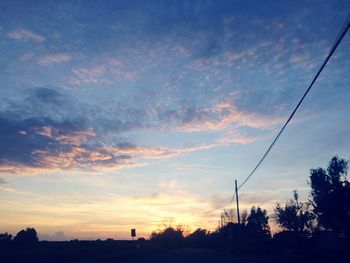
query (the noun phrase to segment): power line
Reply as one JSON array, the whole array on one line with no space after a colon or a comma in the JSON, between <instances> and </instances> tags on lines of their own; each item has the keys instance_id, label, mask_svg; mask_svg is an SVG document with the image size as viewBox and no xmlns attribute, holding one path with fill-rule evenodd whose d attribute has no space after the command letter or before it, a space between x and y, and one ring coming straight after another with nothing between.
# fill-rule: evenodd
<instances>
[{"instance_id":1,"label":"power line","mask_svg":"<svg viewBox=\"0 0 350 263\"><path fill-rule=\"evenodd\" d=\"M334 47L337 41L342 33L345 29L347 25L350 21L350 14L349 14L342 27L339 31L337 36L332 45L332 48L331 49Z\"/></svg>"},{"instance_id":2,"label":"power line","mask_svg":"<svg viewBox=\"0 0 350 263\"><path fill-rule=\"evenodd\" d=\"M302 97L285 123L265 153L257 164L251 172L246 178L240 185L238 188L239 191L255 172L267 156L278 139L283 132L290 121L293 117L305 98L311 89L324 68L335 51L350 27L349 15L341 30L331 48L330 51L319 69L317 73L313 79ZM232 203L234 197L233 196L230 203Z\"/></svg>"}]
</instances>

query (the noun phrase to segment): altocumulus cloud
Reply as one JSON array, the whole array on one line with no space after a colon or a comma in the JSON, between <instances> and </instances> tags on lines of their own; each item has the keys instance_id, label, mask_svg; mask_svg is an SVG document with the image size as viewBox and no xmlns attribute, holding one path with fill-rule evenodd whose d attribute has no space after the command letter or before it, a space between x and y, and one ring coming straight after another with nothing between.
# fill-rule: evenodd
<instances>
[{"instance_id":1,"label":"altocumulus cloud","mask_svg":"<svg viewBox=\"0 0 350 263\"><path fill-rule=\"evenodd\" d=\"M34 41L38 43L41 43L45 41L45 38L42 36L38 34L31 31L24 29L20 28L13 31L8 34L9 38L16 40L30 40Z\"/></svg>"},{"instance_id":2,"label":"altocumulus cloud","mask_svg":"<svg viewBox=\"0 0 350 263\"><path fill-rule=\"evenodd\" d=\"M123 154L119 154L115 151L111 152L106 149L97 137L98 135L92 128L88 118L84 118L72 113L70 118L65 111L71 111L69 99L57 92L46 88L39 88L31 91L29 96L17 105L12 102L11 109L3 110L0 114L0 171L4 173L29 172L33 172L38 169L50 169L55 168L64 169L78 167L101 166L119 165L129 163L130 156ZM67 108L64 110L60 110L62 108Z\"/></svg>"},{"instance_id":3,"label":"altocumulus cloud","mask_svg":"<svg viewBox=\"0 0 350 263\"><path fill-rule=\"evenodd\" d=\"M140 129L162 130L166 131L199 132L207 131L224 132L228 129L243 126L248 126L254 128L266 128L278 123L278 119L240 112L232 103L215 104L210 108L200 108L185 106L174 108L169 106L159 107L152 111L142 108L138 108L126 102L115 102L112 107L101 108L100 106L84 104L73 98L51 89L45 88L29 89L27 96L21 101L4 103L0 115L0 173L33 173L50 170L61 169L71 169L100 170L112 168L117 169L144 165L147 160L173 158L191 152L209 149L233 143L250 143L256 139L252 137L247 137L238 133L229 134L231 138L221 139L201 145L172 148L164 146L149 146L137 145L121 137L125 132Z\"/></svg>"},{"instance_id":4,"label":"altocumulus cloud","mask_svg":"<svg viewBox=\"0 0 350 263\"><path fill-rule=\"evenodd\" d=\"M72 60L73 58L71 55L63 53L57 53L59 54L55 54L47 55L39 59L39 64L45 65L49 65L57 63L68 62Z\"/></svg>"}]
</instances>

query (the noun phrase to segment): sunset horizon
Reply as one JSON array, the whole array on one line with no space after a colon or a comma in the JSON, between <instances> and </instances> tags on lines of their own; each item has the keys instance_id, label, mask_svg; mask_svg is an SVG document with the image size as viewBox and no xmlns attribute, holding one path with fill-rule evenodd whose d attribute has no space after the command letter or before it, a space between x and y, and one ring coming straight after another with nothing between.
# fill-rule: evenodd
<instances>
[{"instance_id":1,"label":"sunset horizon","mask_svg":"<svg viewBox=\"0 0 350 263\"><path fill-rule=\"evenodd\" d=\"M224 209L236 209L234 180L242 184L255 167L288 119L329 53L347 18L350 8L350 1L196 1L20 1L0 2L0 77L2 82L0 97L0 233L7 232L13 235L28 227L36 228L40 240L93 240L100 239L131 240L130 229L136 229L137 237L149 239L152 232L161 230L164 222L172 222L172 226L181 225L192 232L199 228L214 232L220 227L220 215ZM272 234L283 229L275 222L276 204L292 199L296 189L303 203L311 199L310 169L326 168L335 155L349 161L350 109L349 97L350 37L346 34L293 118L261 165L239 191L240 211L248 213L253 206L266 209Z\"/></svg>"}]
</instances>

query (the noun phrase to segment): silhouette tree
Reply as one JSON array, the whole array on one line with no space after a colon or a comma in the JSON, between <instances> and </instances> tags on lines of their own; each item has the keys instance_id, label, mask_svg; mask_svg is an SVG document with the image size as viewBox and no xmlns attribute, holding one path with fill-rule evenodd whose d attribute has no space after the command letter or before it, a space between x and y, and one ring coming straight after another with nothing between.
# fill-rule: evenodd
<instances>
[{"instance_id":1,"label":"silhouette tree","mask_svg":"<svg viewBox=\"0 0 350 263\"><path fill-rule=\"evenodd\" d=\"M208 231L205 229L197 228L199 229L197 229L192 233L187 236L186 239L192 240L205 239L206 235L207 237Z\"/></svg>"},{"instance_id":2,"label":"silhouette tree","mask_svg":"<svg viewBox=\"0 0 350 263\"><path fill-rule=\"evenodd\" d=\"M189 246L194 247L200 247L204 246L208 238L208 236L209 232L205 229L198 228L193 232L186 236L186 242Z\"/></svg>"},{"instance_id":3,"label":"silhouette tree","mask_svg":"<svg viewBox=\"0 0 350 263\"><path fill-rule=\"evenodd\" d=\"M17 233L13 240L16 245L23 246L30 246L35 245L38 241L37 233L35 229L33 228L27 228L26 230L22 230Z\"/></svg>"},{"instance_id":4,"label":"silhouette tree","mask_svg":"<svg viewBox=\"0 0 350 263\"><path fill-rule=\"evenodd\" d=\"M299 201L299 196L296 190L293 193L293 198L286 202L283 208L280 203L276 203L275 212L275 221L285 230L292 231L298 233L307 233L312 230L314 215L310 212L309 205L305 203Z\"/></svg>"},{"instance_id":5,"label":"silhouette tree","mask_svg":"<svg viewBox=\"0 0 350 263\"><path fill-rule=\"evenodd\" d=\"M337 156L334 156L329 163L327 170L322 168L312 169L310 171L310 181L313 210L317 218L320 228L328 230L332 230L339 234L349 236L350 234L350 183L346 177L348 169L348 161L342 159Z\"/></svg>"},{"instance_id":6,"label":"silhouette tree","mask_svg":"<svg viewBox=\"0 0 350 263\"><path fill-rule=\"evenodd\" d=\"M4 242L11 241L12 239L12 235L7 233L7 232L5 233L0 233L0 242Z\"/></svg>"},{"instance_id":7,"label":"silhouette tree","mask_svg":"<svg viewBox=\"0 0 350 263\"><path fill-rule=\"evenodd\" d=\"M163 246L169 248L176 248L181 246L184 239L184 237L182 231L178 229L176 229L172 227L167 227L167 228L160 232L152 232L150 239L152 241L156 243L161 246Z\"/></svg>"},{"instance_id":8,"label":"silhouette tree","mask_svg":"<svg viewBox=\"0 0 350 263\"><path fill-rule=\"evenodd\" d=\"M12 239L12 235L7 233L7 232L5 233L0 233L0 246L9 246L11 243Z\"/></svg>"},{"instance_id":9,"label":"silhouette tree","mask_svg":"<svg viewBox=\"0 0 350 263\"><path fill-rule=\"evenodd\" d=\"M271 236L270 229L268 222L267 210L262 210L258 205L257 209L254 205L250 210L250 214L247 218L246 230L250 236L251 235L258 237L269 237Z\"/></svg>"},{"instance_id":10,"label":"silhouette tree","mask_svg":"<svg viewBox=\"0 0 350 263\"><path fill-rule=\"evenodd\" d=\"M181 232L183 237L187 237L191 233L190 228L188 225L182 224L177 224L175 228L176 231Z\"/></svg>"}]
</instances>

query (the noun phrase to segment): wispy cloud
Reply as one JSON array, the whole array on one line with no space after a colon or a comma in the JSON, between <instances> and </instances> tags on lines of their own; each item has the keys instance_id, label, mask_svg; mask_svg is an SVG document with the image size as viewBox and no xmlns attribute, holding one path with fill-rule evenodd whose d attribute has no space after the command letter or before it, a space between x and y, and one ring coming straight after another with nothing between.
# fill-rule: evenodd
<instances>
[{"instance_id":1,"label":"wispy cloud","mask_svg":"<svg viewBox=\"0 0 350 263\"><path fill-rule=\"evenodd\" d=\"M67 62L71 61L73 58L74 57L69 54L63 53L57 53L59 54L55 54L47 55L39 59L38 62L43 65L50 65L58 63Z\"/></svg>"},{"instance_id":2,"label":"wispy cloud","mask_svg":"<svg viewBox=\"0 0 350 263\"><path fill-rule=\"evenodd\" d=\"M221 145L241 144L248 144L253 142L257 140L259 138L256 136L248 135L244 135L239 133L236 131L231 131L233 132L228 132L223 134L218 140L218 143Z\"/></svg>"},{"instance_id":3,"label":"wispy cloud","mask_svg":"<svg viewBox=\"0 0 350 263\"><path fill-rule=\"evenodd\" d=\"M139 115L141 111L128 104L113 104L114 108L110 111L105 107L107 114L90 114L89 118L83 117L83 112L100 112L101 110L77 103L70 102L69 98L51 89L43 88L36 88L30 92L30 96L19 104L11 104L11 110L7 109L0 116L0 139L3 146L0 151L0 164L2 173L36 173L43 171L62 169L85 169L93 172L97 169L104 170L137 167L147 164L149 160L161 160L174 158L195 152L208 150L217 147L227 146L233 144L246 144L254 142L259 137L252 135L246 135L238 130L246 126L255 129L270 129L280 122L279 118L244 112L237 109L233 102L226 102L216 103L213 107L199 108L180 108L176 110L170 110L159 108L145 115ZM216 138L201 143L197 142L189 146L173 146L145 144L140 143L136 144L130 143L127 138L121 139L123 132L130 131L139 127L145 127L149 130L161 129L165 132L183 132L187 133L206 132L216 133ZM115 137L109 142L110 133ZM96 69L97 74L104 69ZM19 111L25 116L18 115ZM116 116L121 116L115 120Z\"/></svg>"},{"instance_id":4,"label":"wispy cloud","mask_svg":"<svg viewBox=\"0 0 350 263\"><path fill-rule=\"evenodd\" d=\"M140 70L138 69L139 65L134 65L127 67L124 62L115 58L109 58L104 61L100 63L96 63L92 66L88 66L72 69L72 73L69 79L69 84L73 86L82 86L85 84L106 84L121 83L122 81L126 81L130 82L135 80Z\"/></svg>"},{"instance_id":5,"label":"wispy cloud","mask_svg":"<svg viewBox=\"0 0 350 263\"><path fill-rule=\"evenodd\" d=\"M80 86L83 84L87 84L92 83L94 84L111 83L110 79L105 77L104 74L105 74L107 70L105 65L97 65L90 68L83 68L71 70L73 74L70 79L70 84L78 86Z\"/></svg>"},{"instance_id":6,"label":"wispy cloud","mask_svg":"<svg viewBox=\"0 0 350 263\"><path fill-rule=\"evenodd\" d=\"M162 147L142 146L138 146L129 144L126 146L104 147L110 152L112 152L134 156L135 158L148 159L166 159L173 158L189 153L198 151L207 150L212 148L218 146L217 144L208 144L204 145L192 146L179 148L175 148L160 146Z\"/></svg>"},{"instance_id":7,"label":"wispy cloud","mask_svg":"<svg viewBox=\"0 0 350 263\"><path fill-rule=\"evenodd\" d=\"M45 41L45 38L42 36L38 34L28 30L24 29L16 29L8 34L8 35L11 39L20 40L31 40L38 43L41 43Z\"/></svg>"},{"instance_id":8,"label":"wispy cloud","mask_svg":"<svg viewBox=\"0 0 350 263\"><path fill-rule=\"evenodd\" d=\"M184 123L184 125L180 128L186 131L192 132L201 131L214 131L223 130L233 125L238 126L246 126L254 128L269 128L281 122L281 118L277 117L271 117L260 115L261 114L250 113L240 110L231 102L220 102L215 105L211 108L207 108L203 109L199 112L193 112L193 116L192 116L190 121Z\"/></svg>"}]
</instances>

